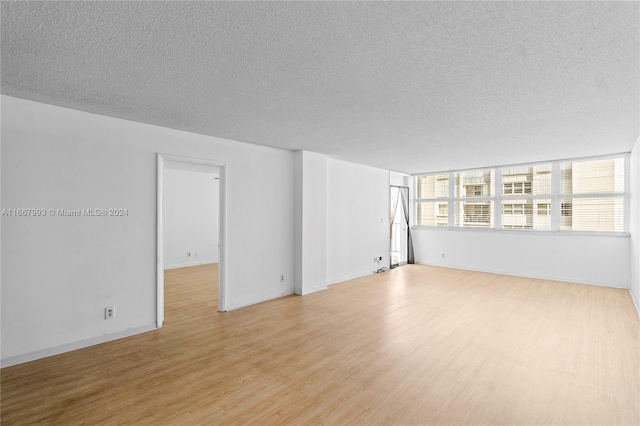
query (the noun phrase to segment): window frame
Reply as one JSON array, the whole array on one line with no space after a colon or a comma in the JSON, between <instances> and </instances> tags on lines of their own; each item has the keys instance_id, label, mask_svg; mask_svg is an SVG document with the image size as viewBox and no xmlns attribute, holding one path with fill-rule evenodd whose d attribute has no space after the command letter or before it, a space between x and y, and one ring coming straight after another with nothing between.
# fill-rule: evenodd
<instances>
[{"instance_id":1,"label":"window frame","mask_svg":"<svg viewBox=\"0 0 640 426\"><path fill-rule=\"evenodd\" d=\"M413 228L422 229L457 230L466 232L470 230L485 232L504 232L547 233L567 235L596 235L629 236L629 227L630 209L629 205L630 171L630 152L598 156L584 157L486 167L412 174L412 180L414 187L412 202L414 210L419 202L435 201L447 204L448 220L446 226L412 224ZM566 194L561 191L561 164L567 162L575 162L613 159L622 158L624 166L624 188L622 192L604 193ZM624 223L622 231L576 230L562 229L562 214L561 203L565 200L579 198L622 198ZM551 165L551 188L549 194L514 193L510 194L503 194L504 188L502 177L502 169L539 166L540 165ZM545 217L550 217L550 227L543 229L515 229L511 226L507 227L502 227L502 202L511 199L527 199L533 202L534 214L536 214L536 200L546 200L547 208ZM494 174L493 196L456 197L455 190L455 178L457 173L466 173L492 170ZM475 202L488 201L493 202L492 221L489 227L455 226L455 202L471 201ZM449 198L427 199L417 199L417 177L430 175L448 175L449 191Z\"/></svg>"}]
</instances>

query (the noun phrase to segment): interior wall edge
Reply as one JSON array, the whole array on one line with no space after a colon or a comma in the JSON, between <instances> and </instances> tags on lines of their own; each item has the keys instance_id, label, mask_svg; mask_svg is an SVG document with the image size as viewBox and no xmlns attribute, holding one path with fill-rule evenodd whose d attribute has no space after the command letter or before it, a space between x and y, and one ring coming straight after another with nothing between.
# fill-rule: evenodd
<instances>
[{"instance_id":1,"label":"interior wall edge","mask_svg":"<svg viewBox=\"0 0 640 426\"><path fill-rule=\"evenodd\" d=\"M325 286L320 286L312 288L305 288L301 291L303 292L297 292L294 294L298 295L303 296L313 293L326 290L327 288L326 284Z\"/></svg>"},{"instance_id":2,"label":"interior wall edge","mask_svg":"<svg viewBox=\"0 0 640 426\"><path fill-rule=\"evenodd\" d=\"M629 289L629 292L631 296L631 298L638 314L639 320L640 318L640 304L638 300L636 299L632 290L633 289Z\"/></svg>"}]
</instances>

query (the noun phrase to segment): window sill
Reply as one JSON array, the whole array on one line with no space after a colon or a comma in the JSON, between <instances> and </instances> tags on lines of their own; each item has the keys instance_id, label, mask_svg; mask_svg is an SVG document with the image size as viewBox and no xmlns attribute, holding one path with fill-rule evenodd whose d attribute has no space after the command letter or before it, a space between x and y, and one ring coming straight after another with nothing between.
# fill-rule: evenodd
<instances>
[{"instance_id":1,"label":"window sill","mask_svg":"<svg viewBox=\"0 0 640 426\"><path fill-rule=\"evenodd\" d=\"M480 228L464 227L449 227L427 226L412 226L410 229L418 231L434 230L441 231L466 232L500 233L509 234L543 235L566 236L583 236L606 237L630 237L630 233L622 232L570 231L533 230L513 229Z\"/></svg>"}]
</instances>

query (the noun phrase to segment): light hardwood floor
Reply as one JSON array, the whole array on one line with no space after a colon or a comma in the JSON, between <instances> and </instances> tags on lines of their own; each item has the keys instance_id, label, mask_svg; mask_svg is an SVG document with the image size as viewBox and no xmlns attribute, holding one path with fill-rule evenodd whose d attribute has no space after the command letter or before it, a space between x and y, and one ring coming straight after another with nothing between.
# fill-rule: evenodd
<instances>
[{"instance_id":1,"label":"light hardwood floor","mask_svg":"<svg viewBox=\"0 0 640 426\"><path fill-rule=\"evenodd\" d=\"M216 313L216 269L212 265L166 271L166 323L160 330L1 370L2 424L195 424L510 424L640 424L640 323L627 290L563 283L415 265L410 265L332 286L327 290L302 297L291 296L226 313Z\"/></svg>"}]
</instances>

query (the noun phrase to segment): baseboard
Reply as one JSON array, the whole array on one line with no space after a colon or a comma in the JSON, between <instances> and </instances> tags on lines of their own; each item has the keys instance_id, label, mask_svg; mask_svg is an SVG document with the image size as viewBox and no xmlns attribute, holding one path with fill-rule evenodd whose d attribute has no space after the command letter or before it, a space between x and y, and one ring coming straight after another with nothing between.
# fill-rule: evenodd
<instances>
[{"instance_id":1,"label":"baseboard","mask_svg":"<svg viewBox=\"0 0 640 426\"><path fill-rule=\"evenodd\" d=\"M185 263L166 266L165 264L164 269L165 270L176 269L193 266L198 266L208 264L215 264L220 262L214 261L203 261L201 262Z\"/></svg>"},{"instance_id":2,"label":"baseboard","mask_svg":"<svg viewBox=\"0 0 640 426\"><path fill-rule=\"evenodd\" d=\"M326 290L327 288L327 286L321 286L311 289L306 289L305 291L301 292L295 291L295 294L303 296L306 295L320 291Z\"/></svg>"},{"instance_id":3,"label":"baseboard","mask_svg":"<svg viewBox=\"0 0 640 426\"><path fill-rule=\"evenodd\" d=\"M155 322L154 324L130 329L115 333L77 341L20 355L12 356L0 360L0 368L3 368L25 363L52 356L92 346L152 331L157 329Z\"/></svg>"},{"instance_id":4,"label":"baseboard","mask_svg":"<svg viewBox=\"0 0 640 426\"><path fill-rule=\"evenodd\" d=\"M228 304L225 308L226 308L225 312L226 312L242 308L272 300L282 297L288 296L294 294L295 294L293 289L290 291L270 296L265 296L248 300L244 302L232 304Z\"/></svg>"},{"instance_id":5,"label":"baseboard","mask_svg":"<svg viewBox=\"0 0 640 426\"><path fill-rule=\"evenodd\" d=\"M535 276L531 275L522 274L513 271L499 270L492 270L480 268L474 268L462 266L452 265L432 264L428 263L416 262L418 264L439 267L464 270L487 273L512 276L526 278L545 280L590 285L622 289L628 289L628 287L615 285L595 281L583 280L579 280L554 276L536 275Z\"/></svg>"},{"instance_id":6,"label":"baseboard","mask_svg":"<svg viewBox=\"0 0 640 426\"><path fill-rule=\"evenodd\" d=\"M639 317L640 319L640 305L639 301L636 298L631 290L630 288L629 291L633 302Z\"/></svg>"},{"instance_id":7,"label":"baseboard","mask_svg":"<svg viewBox=\"0 0 640 426\"><path fill-rule=\"evenodd\" d=\"M353 274L346 276L342 277L338 279L327 282L327 286L336 284L354 279L355 279L370 275L374 273L373 269L372 271L370 271Z\"/></svg>"}]
</instances>

